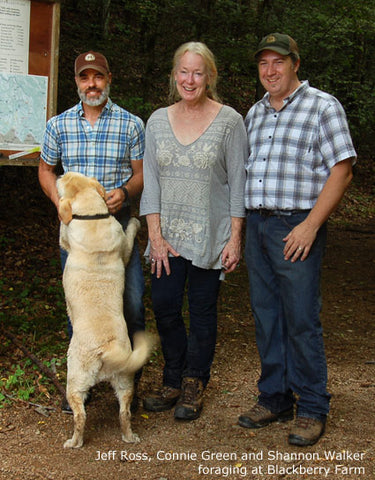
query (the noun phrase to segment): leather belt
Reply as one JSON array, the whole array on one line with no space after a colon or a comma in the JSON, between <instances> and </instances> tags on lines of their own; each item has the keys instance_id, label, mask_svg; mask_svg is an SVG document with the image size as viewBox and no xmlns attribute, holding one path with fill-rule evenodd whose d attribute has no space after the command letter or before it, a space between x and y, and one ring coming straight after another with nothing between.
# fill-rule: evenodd
<instances>
[{"instance_id":1,"label":"leather belt","mask_svg":"<svg viewBox=\"0 0 375 480\"><path fill-rule=\"evenodd\" d=\"M250 213L256 213L264 217L279 216L290 216L296 214L306 213L310 211L310 209L306 209L284 210L279 210L275 209L275 210L266 209L260 208L262 209L252 209L247 211Z\"/></svg>"}]
</instances>

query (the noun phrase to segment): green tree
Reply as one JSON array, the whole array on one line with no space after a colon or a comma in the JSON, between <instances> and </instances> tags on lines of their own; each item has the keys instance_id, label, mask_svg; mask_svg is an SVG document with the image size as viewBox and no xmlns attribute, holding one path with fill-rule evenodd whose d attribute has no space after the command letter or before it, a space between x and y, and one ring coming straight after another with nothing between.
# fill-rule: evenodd
<instances>
[{"instance_id":1,"label":"green tree","mask_svg":"<svg viewBox=\"0 0 375 480\"><path fill-rule=\"evenodd\" d=\"M175 49L184 41L197 40L207 43L216 56L219 69L219 92L224 102L231 105L244 115L250 106L262 93L258 83L253 54L259 41L265 34L275 31L287 33L294 37L300 46L301 60L300 78L309 80L311 85L334 94L343 104L347 113L356 147L360 154L370 157L375 143L373 132L375 125L374 68L372 60L375 48L375 0L333 0L326 2L319 0L192 0L62 0L59 93L59 111L66 109L76 101L72 68L75 56L87 49L98 49L108 57L114 77L111 95L114 100L146 120L154 109L167 103L168 78Z\"/></svg>"}]
</instances>

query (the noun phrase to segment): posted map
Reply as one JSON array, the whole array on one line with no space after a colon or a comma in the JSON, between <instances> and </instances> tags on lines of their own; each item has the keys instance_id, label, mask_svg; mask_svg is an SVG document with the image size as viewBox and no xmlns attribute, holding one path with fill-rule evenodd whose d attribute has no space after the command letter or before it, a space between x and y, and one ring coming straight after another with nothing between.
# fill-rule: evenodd
<instances>
[{"instance_id":1,"label":"posted map","mask_svg":"<svg viewBox=\"0 0 375 480\"><path fill-rule=\"evenodd\" d=\"M41 144L46 123L47 107L47 99L48 77L43 76L0 73L0 149L15 150L23 150L35 147Z\"/></svg>"}]
</instances>

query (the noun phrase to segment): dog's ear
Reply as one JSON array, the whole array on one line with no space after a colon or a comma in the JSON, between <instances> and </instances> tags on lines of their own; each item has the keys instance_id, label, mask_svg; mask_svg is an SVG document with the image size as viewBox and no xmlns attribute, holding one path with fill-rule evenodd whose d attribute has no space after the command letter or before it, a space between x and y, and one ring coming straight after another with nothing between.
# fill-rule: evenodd
<instances>
[{"instance_id":1,"label":"dog's ear","mask_svg":"<svg viewBox=\"0 0 375 480\"><path fill-rule=\"evenodd\" d=\"M63 175L59 181L60 181L61 185L61 192L63 197L73 198L77 194L79 190L79 186L77 185L78 181L77 177L74 172L68 172Z\"/></svg>"},{"instance_id":2,"label":"dog's ear","mask_svg":"<svg viewBox=\"0 0 375 480\"><path fill-rule=\"evenodd\" d=\"M98 182L97 189L98 192L105 201L106 198L106 192L103 186Z\"/></svg>"},{"instance_id":3,"label":"dog's ear","mask_svg":"<svg viewBox=\"0 0 375 480\"><path fill-rule=\"evenodd\" d=\"M58 210L59 216L64 224L68 225L72 219L72 212L71 199L61 198L59 202L59 206Z\"/></svg>"},{"instance_id":4,"label":"dog's ear","mask_svg":"<svg viewBox=\"0 0 375 480\"><path fill-rule=\"evenodd\" d=\"M91 179L92 183L96 190L105 201L106 198L106 192L104 188L96 178L92 177Z\"/></svg>"}]
</instances>

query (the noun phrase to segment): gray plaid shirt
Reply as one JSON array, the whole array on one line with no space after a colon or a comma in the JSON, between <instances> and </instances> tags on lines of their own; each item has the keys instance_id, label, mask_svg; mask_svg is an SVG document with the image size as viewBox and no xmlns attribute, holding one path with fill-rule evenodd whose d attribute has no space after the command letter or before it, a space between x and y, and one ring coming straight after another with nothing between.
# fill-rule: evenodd
<instances>
[{"instance_id":1,"label":"gray plaid shirt","mask_svg":"<svg viewBox=\"0 0 375 480\"><path fill-rule=\"evenodd\" d=\"M278 112L270 105L268 93L248 111L245 122L247 128L250 154L246 163L247 176L245 194L245 204L247 209L257 209L261 208L290 210L295 209L312 209L330 174L330 169L339 162L356 155L352 142L344 110L338 100L331 95L309 86L305 80L291 96L284 100L284 107Z\"/></svg>"}]
</instances>

